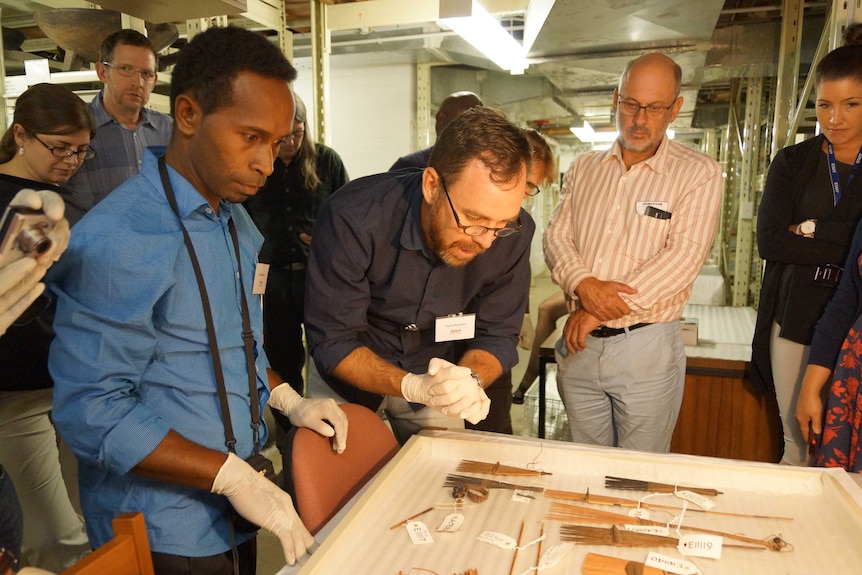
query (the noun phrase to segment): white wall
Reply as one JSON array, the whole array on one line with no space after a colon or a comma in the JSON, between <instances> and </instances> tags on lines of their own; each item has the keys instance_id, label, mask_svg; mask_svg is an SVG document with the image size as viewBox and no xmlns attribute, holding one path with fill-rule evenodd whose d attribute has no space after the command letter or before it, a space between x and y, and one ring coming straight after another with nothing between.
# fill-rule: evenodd
<instances>
[{"instance_id":1,"label":"white wall","mask_svg":"<svg viewBox=\"0 0 862 575\"><path fill-rule=\"evenodd\" d=\"M415 114L415 66L408 64L331 69L329 86L330 104L329 126L331 147L341 156L351 179L386 171L397 158L414 150ZM309 115L313 114L311 59L301 58L293 62L298 71L295 89L307 106Z\"/></svg>"}]
</instances>

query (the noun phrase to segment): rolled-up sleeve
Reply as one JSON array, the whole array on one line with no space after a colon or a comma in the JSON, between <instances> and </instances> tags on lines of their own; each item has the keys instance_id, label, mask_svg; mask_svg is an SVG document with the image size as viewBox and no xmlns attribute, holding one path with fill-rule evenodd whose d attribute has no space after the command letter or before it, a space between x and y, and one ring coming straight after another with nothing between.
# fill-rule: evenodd
<instances>
[{"instance_id":1,"label":"rolled-up sleeve","mask_svg":"<svg viewBox=\"0 0 862 575\"><path fill-rule=\"evenodd\" d=\"M167 434L170 426L141 402L140 380L156 348L156 335L152 319L154 307L169 285L172 270L158 269L148 261L149 250L140 245L129 246L108 235L74 234L69 247L49 277L50 287L57 297L57 311L54 325L56 336L50 350L49 369L55 382L53 415L60 433L77 455L120 474L127 472L153 451Z\"/></svg>"}]
</instances>

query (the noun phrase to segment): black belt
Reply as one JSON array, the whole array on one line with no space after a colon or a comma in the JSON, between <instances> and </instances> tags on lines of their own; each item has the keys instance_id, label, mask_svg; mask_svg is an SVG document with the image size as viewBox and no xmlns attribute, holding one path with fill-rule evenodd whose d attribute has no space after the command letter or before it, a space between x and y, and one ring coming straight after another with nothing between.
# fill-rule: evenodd
<instances>
[{"instance_id":1,"label":"black belt","mask_svg":"<svg viewBox=\"0 0 862 575\"><path fill-rule=\"evenodd\" d=\"M606 338L620 335L626 332L650 325L650 323L638 323L624 328L611 328L604 326L602 326L590 332L590 335L597 338Z\"/></svg>"}]
</instances>

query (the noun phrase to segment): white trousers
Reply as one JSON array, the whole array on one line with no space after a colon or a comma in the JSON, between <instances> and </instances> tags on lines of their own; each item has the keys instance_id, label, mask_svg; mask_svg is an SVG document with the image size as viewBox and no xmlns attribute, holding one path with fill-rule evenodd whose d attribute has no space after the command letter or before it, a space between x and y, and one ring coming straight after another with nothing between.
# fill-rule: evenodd
<instances>
[{"instance_id":1,"label":"white trousers","mask_svg":"<svg viewBox=\"0 0 862 575\"><path fill-rule=\"evenodd\" d=\"M795 418L795 412L802 381L807 364L810 348L811 347L779 337L780 327L773 321L770 344L770 358L777 403L783 428L784 446L782 461L791 465L806 466L812 463L807 447Z\"/></svg>"}]
</instances>

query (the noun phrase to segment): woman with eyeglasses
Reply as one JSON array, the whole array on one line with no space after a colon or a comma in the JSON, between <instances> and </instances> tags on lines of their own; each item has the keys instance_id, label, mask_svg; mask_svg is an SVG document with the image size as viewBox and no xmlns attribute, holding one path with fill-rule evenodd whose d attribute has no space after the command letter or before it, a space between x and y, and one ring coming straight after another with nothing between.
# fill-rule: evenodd
<instances>
[{"instance_id":1,"label":"woman with eyeglasses","mask_svg":"<svg viewBox=\"0 0 862 575\"><path fill-rule=\"evenodd\" d=\"M23 564L59 572L90 550L82 521L71 504L61 473L56 435L50 418L53 382L48 371L48 353L53 334L51 327L53 309L48 298L41 295L0 338L0 461L14 484L24 515ZM85 103L71 91L61 85L39 84L31 87L16 100L13 123L0 140L0 204L5 222L12 222L13 215L6 207L23 206L38 210L28 214L21 232L11 228L13 241L3 241L7 226L0 224L0 259L8 266L35 266L31 274L42 274L65 248L69 235L69 223L64 217L64 203L71 195L63 186L82 163L95 155L89 144L94 131L94 124ZM65 212L76 208L65 202Z\"/></svg>"}]
</instances>

